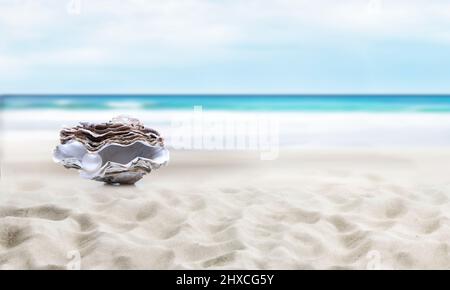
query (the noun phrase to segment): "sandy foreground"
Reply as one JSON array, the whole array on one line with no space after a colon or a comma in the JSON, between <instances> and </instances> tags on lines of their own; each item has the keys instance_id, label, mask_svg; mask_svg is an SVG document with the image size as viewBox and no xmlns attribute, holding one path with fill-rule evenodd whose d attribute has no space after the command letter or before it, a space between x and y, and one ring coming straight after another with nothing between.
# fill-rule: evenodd
<instances>
[{"instance_id":1,"label":"sandy foreground","mask_svg":"<svg viewBox=\"0 0 450 290\"><path fill-rule=\"evenodd\" d=\"M0 269L65 269L79 266L83 269L339 269L373 269L450 268L450 202L450 150L342 150L336 151L282 150L278 159L273 161L260 161L258 152L173 151L171 165L146 177L135 186L108 186L97 182L80 179L77 172L52 163L51 152L54 144L46 141L34 143L4 141L2 145L0 201Z\"/></svg>"}]
</instances>

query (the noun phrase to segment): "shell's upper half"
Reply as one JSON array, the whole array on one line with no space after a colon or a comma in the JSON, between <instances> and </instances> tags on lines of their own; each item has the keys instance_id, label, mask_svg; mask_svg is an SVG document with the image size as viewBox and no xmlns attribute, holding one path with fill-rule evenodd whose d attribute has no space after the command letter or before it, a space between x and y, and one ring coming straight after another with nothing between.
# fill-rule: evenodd
<instances>
[{"instance_id":1,"label":"shell's upper half","mask_svg":"<svg viewBox=\"0 0 450 290\"><path fill-rule=\"evenodd\" d=\"M60 136L61 143L54 151L54 160L68 168L79 169L82 177L113 184L133 184L139 180L146 174L166 164L169 160L169 152L164 146L164 140L157 131L146 127L137 119L126 117L118 117L106 123L97 124L87 123L81 123L75 127L61 129Z\"/></svg>"}]
</instances>

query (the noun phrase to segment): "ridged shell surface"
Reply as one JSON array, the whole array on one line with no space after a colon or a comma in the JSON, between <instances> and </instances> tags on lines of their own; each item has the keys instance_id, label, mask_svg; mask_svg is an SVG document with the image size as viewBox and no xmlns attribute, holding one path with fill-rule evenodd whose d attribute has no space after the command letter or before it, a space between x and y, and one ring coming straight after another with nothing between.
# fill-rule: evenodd
<instances>
[{"instance_id":1,"label":"ridged shell surface","mask_svg":"<svg viewBox=\"0 0 450 290\"><path fill-rule=\"evenodd\" d=\"M60 144L56 148L53 155L55 162L59 163L68 168L78 169L82 177L111 184L133 184L139 180L146 174L167 164L169 160L169 152L164 146L164 140L156 130L144 126L139 120L128 117L120 116L108 122L97 124L84 122L74 127L62 129L60 133Z\"/></svg>"}]
</instances>

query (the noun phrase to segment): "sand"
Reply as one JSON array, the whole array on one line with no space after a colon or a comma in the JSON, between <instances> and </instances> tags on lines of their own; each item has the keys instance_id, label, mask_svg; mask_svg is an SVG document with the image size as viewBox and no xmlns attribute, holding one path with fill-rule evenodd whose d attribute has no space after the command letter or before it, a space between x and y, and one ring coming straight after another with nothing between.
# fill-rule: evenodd
<instances>
[{"instance_id":1,"label":"sand","mask_svg":"<svg viewBox=\"0 0 450 290\"><path fill-rule=\"evenodd\" d=\"M260 161L258 152L173 151L171 165L146 177L135 186L110 186L79 178L77 172L51 163L52 142L35 142L32 147L28 142L3 140L0 203L0 269L61 269L72 268L93 269L414 269L450 269L449 176L450 150L440 150L281 150L279 158L273 161Z\"/></svg>"}]
</instances>

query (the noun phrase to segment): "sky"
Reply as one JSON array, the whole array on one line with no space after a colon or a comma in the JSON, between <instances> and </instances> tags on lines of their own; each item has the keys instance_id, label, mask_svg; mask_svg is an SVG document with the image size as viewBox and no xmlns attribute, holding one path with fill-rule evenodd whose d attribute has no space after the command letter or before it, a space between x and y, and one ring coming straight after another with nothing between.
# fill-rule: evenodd
<instances>
[{"instance_id":1,"label":"sky","mask_svg":"<svg viewBox=\"0 0 450 290\"><path fill-rule=\"evenodd\" d=\"M27 93L286 93L356 93L450 93L450 1L442 0L259 0L0 0L0 94Z\"/></svg>"}]
</instances>

